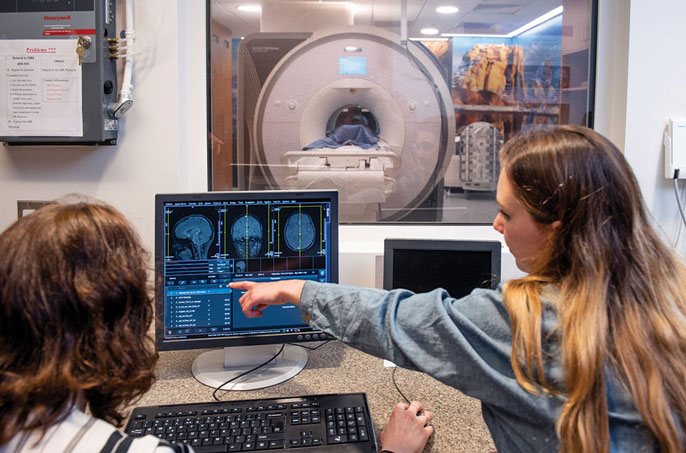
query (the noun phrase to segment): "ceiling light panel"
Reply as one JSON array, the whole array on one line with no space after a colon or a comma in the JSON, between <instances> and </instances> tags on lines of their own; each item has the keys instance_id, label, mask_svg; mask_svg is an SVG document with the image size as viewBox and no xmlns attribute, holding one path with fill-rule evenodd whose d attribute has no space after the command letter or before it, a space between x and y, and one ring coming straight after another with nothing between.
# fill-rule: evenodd
<instances>
[{"instance_id":1,"label":"ceiling light panel","mask_svg":"<svg viewBox=\"0 0 686 453\"><path fill-rule=\"evenodd\" d=\"M458 12L460 10L455 6L449 6L445 5L447 6L440 6L436 8L436 12L440 14L454 14Z\"/></svg>"}]
</instances>

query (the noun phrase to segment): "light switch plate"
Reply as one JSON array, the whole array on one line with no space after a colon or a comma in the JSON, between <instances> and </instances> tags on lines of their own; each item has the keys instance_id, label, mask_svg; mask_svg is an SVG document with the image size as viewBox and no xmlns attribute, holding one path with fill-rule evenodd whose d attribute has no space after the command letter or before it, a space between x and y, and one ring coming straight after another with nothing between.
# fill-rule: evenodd
<instances>
[{"instance_id":1,"label":"light switch plate","mask_svg":"<svg viewBox=\"0 0 686 453\"><path fill-rule=\"evenodd\" d=\"M18 218L22 217L31 213L40 208L50 204L54 203L54 201L25 200L24 200L18 200L17 202L18 214Z\"/></svg>"}]
</instances>

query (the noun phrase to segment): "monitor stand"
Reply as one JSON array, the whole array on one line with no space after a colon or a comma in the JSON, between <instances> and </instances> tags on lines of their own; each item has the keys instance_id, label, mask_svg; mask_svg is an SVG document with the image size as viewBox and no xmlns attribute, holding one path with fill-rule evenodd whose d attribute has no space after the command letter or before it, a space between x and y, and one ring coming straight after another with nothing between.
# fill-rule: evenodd
<instances>
[{"instance_id":1,"label":"monitor stand","mask_svg":"<svg viewBox=\"0 0 686 453\"><path fill-rule=\"evenodd\" d=\"M216 388L233 378L267 361L277 353L282 345L265 345L230 347L208 351L199 355L192 364L192 372L195 378L201 383L211 387ZM259 369L225 385L222 389L227 390L251 390L267 387L281 383L298 374L306 365L308 358L307 352L304 348L286 344L278 357Z\"/></svg>"}]
</instances>

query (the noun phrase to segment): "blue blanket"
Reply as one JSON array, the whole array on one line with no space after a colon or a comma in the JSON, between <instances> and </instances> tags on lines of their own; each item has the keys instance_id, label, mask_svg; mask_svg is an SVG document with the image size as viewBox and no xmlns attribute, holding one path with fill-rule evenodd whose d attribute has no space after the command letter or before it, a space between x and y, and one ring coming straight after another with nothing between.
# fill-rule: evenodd
<instances>
[{"instance_id":1,"label":"blue blanket","mask_svg":"<svg viewBox=\"0 0 686 453\"><path fill-rule=\"evenodd\" d=\"M307 150L315 148L338 148L345 145L354 145L364 149L368 149L377 146L378 139L365 125L341 125L332 132L328 132L326 138L317 140L310 144L305 146L302 150Z\"/></svg>"}]
</instances>

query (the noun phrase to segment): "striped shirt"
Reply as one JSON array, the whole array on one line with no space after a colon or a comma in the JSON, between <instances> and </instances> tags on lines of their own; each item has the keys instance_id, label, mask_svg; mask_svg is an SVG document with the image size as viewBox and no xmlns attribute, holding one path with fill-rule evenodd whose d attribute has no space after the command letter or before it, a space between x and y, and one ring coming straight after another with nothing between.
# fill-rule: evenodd
<instances>
[{"instance_id":1,"label":"striped shirt","mask_svg":"<svg viewBox=\"0 0 686 453\"><path fill-rule=\"evenodd\" d=\"M48 429L44 437L36 444L40 437L40 432L23 432L18 434L6 444L0 447L0 453L94 453L101 452L124 453L171 453L192 452L191 447L172 446L151 435L134 439L120 434L114 426L102 420L86 414L75 407L66 419Z\"/></svg>"}]
</instances>

